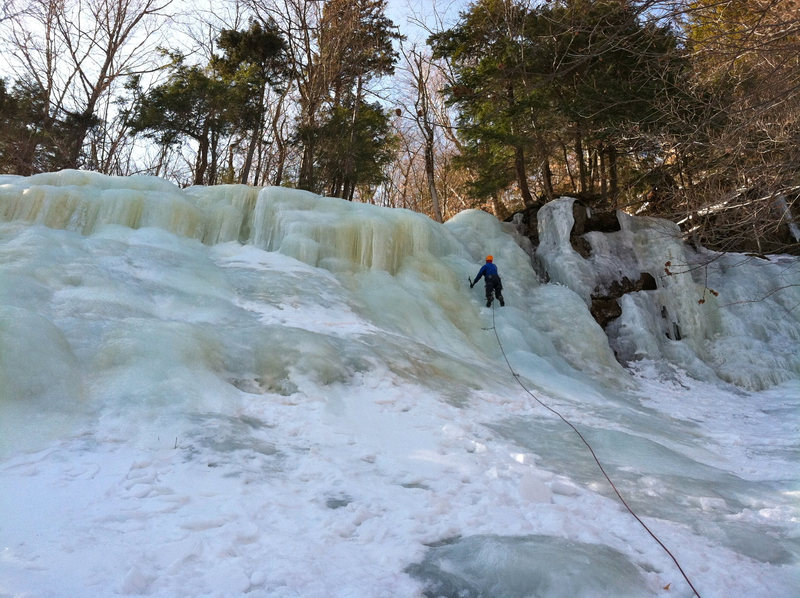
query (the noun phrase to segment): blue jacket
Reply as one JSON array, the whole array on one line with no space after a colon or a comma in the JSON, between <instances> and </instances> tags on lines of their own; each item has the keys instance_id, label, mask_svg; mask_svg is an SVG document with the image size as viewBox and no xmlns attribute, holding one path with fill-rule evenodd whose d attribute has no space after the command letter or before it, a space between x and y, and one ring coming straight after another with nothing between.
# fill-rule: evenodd
<instances>
[{"instance_id":1,"label":"blue jacket","mask_svg":"<svg viewBox=\"0 0 800 598\"><path fill-rule=\"evenodd\" d=\"M486 262L480 269L476 277L473 282L475 285L481 278L485 276L488 283L490 277L494 277L498 276L498 271L496 266L491 262Z\"/></svg>"}]
</instances>

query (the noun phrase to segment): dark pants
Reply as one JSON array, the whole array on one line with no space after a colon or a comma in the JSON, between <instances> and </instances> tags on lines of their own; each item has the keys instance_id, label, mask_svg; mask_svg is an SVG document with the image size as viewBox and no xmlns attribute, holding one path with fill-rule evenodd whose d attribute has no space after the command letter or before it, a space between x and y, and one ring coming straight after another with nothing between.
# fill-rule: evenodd
<instances>
[{"instance_id":1,"label":"dark pants","mask_svg":"<svg viewBox=\"0 0 800 598\"><path fill-rule=\"evenodd\" d=\"M485 279L485 291L487 302L487 307L490 306L493 300L493 296L496 297L502 306L504 305L504 300L502 296L502 285L500 277L495 275L496 276L487 276Z\"/></svg>"}]
</instances>

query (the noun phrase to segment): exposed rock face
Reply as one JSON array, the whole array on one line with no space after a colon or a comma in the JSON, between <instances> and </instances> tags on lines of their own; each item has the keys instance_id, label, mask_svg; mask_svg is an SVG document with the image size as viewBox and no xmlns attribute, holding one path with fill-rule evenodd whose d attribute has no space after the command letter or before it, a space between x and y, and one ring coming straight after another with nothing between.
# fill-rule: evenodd
<instances>
[{"instance_id":1,"label":"exposed rock face","mask_svg":"<svg viewBox=\"0 0 800 598\"><path fill-rule=\"evenodd\" d=\"M590 310L593 317L604 329L610 321L620 316L622 312L621 308L617 300L626 293L635 292L643 290L656 290L656 282L653 276L647 272L643 272L637 281L631 281L628 277L624 277L619 281L612 282L607 291L601 294L593 294Z\"/></svg>"},{"instance_id":2,"label":"exposed rock face","mask_svg":"<svg viewBox=\"0 0 800 598\"><path fill-rule=\"evenodd\" d=\"M642 272L638 280L631 280L628 276L624 276L619 280L613 281L603 289L597 288L592 292L590 310L593 317L604 328L613 320L621 315L622 311L618 301L624 294L644 290L656 290L656 281L650 273ZM590 232L613 233L622 230L616 211L593 211L576 199L572 206L573 225L569 235L569 242L575 252L585 259L589 259L592 254L592 247L585 235ZM516 225L519 233L528 237L535 246L539 244L538 220L537 216L541 206L535 206L515 214L511 219ZM546 271L543 276L548 279Z\"/></svg>"},{"instance_id":3,"label":"exposed rock face","mask_svg":"<svg viewBox=\"0 0 800 598\"><path fill-rule=\"evenodd\" d=\"M513 222L516 226L518 233L529 238L535 247L539 242L537 214L542 204L538 204L534 206L515 213L504 221L509 222Z\"/></svg>"},{"instance_id":4,"label":"exposed rock face","mask_svg":"<svg viewBox=\"0 0 800 598\"><path fill-rule=\"evenodd\" d=\"M616 298L593 298L590 310L591 314L596 321L605 329L608 323L618 317L622 314L622 310Z\"/></svg>"},{"instance_id":5,"label":"exposed rock face","mask_svg":"<svg viewBox=\"0 0 800 598\"><path fill-rule=\"evenodd\" d=\"M605 212L592 211L578 201L573 202L573 212L574 224L570 236L570 242L573 248L580 255L585 258L589 258L591 254L591 245L583 235L594 231L606 233L614 232L622 230L615 211Z\"/></svg>"}]
</instances>

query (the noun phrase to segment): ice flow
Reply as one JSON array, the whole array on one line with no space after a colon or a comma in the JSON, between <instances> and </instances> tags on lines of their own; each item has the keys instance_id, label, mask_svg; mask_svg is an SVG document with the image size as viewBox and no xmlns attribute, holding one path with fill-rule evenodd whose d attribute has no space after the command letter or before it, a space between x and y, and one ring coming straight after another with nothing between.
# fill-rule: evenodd
<instances>
[{"instance_id":1,"label":"ice flow","mask_svg":"<svg viewBox=\"0 0 800 598\"><path fill-rule=\"evenodd\" d=\"M800 290L797 259L718 255L684 246L672 224L620 214L620 232L589 237L593 255L584 259L569 246L573 200L556 200L540 211L540 244L533 255L516 241L513 227L477 210L461 213L443 226L412 212L352 203L288 189L235 186L180 189L160 179L66 171L26 177L0 176L0 564L0 594L50 595L263 596L646 596L691 594L664 552L623 512L572 433L516 386L514 374L582 429L629 500L679 557L705 596L793 596L800 585L798 562L798 408L800 404ZM604 332L587 308L595 289L649 271L658 288L623 296L621 316ZM489 252L501 269L507 306L495 312L482 307L482 293L467 284Z\"/></svg>"}]
</instances>

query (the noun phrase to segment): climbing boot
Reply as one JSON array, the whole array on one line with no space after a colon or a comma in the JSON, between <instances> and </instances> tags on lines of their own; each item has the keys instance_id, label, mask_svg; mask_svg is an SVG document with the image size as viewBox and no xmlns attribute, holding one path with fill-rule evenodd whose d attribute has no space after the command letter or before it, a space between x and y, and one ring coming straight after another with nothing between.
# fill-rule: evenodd
<instances>
[{"instance_id":1,"label":"climbing boot","mask_svg":"<svg viewBox=\"0 0 800 598\"><path fill-rule=\"evenodd\" d=\"M498 297L499 302L501 307L505 305L504 300L502 297Z\"/></svg>"},{"instance_id":2,"label":"climbing boot","mask_svg":"<svg viewBox=\"0 0 800 598\"><path fill-rule=\"evenodd\" d=\"M490 300L487 300L486 305L486 307L491 307L492 302L491 298Z\"/></svg>"}]
</instances>

